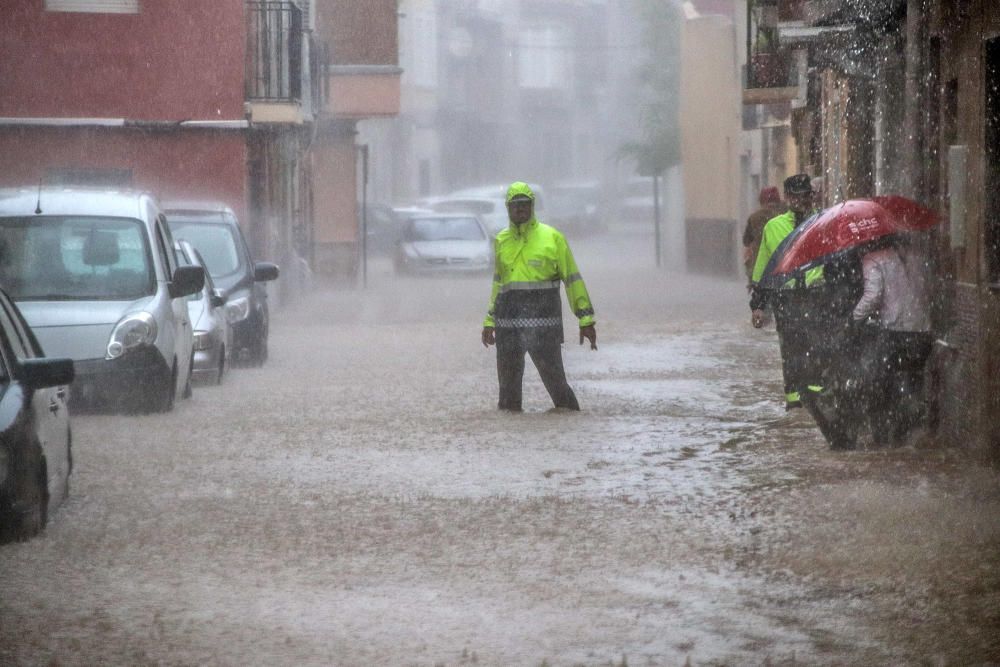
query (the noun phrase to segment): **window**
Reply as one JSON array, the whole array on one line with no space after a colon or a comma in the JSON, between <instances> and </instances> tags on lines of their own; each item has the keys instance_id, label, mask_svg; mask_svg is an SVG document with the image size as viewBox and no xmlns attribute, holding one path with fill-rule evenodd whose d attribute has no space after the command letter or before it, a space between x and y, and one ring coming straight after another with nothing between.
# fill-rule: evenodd
<instances>
[{"instance_id":1,"label":"window","mask_svg":"<svg viewBox=\"0 0 1000 667\"><path fill-rule=\"evenodd\" d=\"M139 13L139 0L45 0L45 9L49 11L72 12L101 13L112 13L135 14Z\"/></svg>"},{"instance_id":2,"label":"window","mask_svg":"<svg viewBox=\"0 0 1000 667\"><path fill-rule=\"evenodd\" d=\"M13 298L23 300L120 300L133 299L152 293L155 288L144 227L138 220L118 218L44 216L28 218L0 218L0 282Z\"/></svg>"},{"instance_id":3,"label":"window","mask_svg":"<svg viewBox=\"0 0 1000 667\"><path fill-rule=\"evenodd\" d=\"M521 34L518 55L518 83L522 88L544 89L569 88L572 71L570 64L571 58L570 45L563 29L553 26L540 28L526 29Z\"/></svg>"},{"instance_id":4,"label":"window","mask_svg":"<svg viewBox=\"0 0 1000 667\"><path fill-rule=\"evenodd\" d=\"M238 239L232 227L222 224L206 223L172 214L168 224L175 237L187 241L198 250L204 260L206 270L216 279L237 273L245 266Z\"/></svg>"},{"instance_id":5,"label":"window","mask_svg":"<svg viewBox=\"0 0 1000 667\"><path fill-rule=\"evenodd\" d=\"M404 235L405 239L412 242L429 241L474 241L486 239L478 222L473 218L416 218L410 220Z\"/></svg>"},{"instance_id":6,"label":"window","mask_svg":"<svg viewBox=\"0 0 1000 667\"><path fill-rule=\"evenodd\" d=\"M68 186L121 187L131 187L133 183L132 169L124 168L59 167L48 169L45 176L45 183L49 185Z\"/></svg>"},{"instance_id":7,"label":"window","mask_svg":"<svg viewBox=\"0 0 1000 667\"><path fill-rule=\"evenodd\" d=\"M411 13L409 21L411 39L408 44L409 48L405 53L408 63L406 70L411 74L413 85L420 87L433 87L437 85L437 51L438 45L436 16L432 10L418 10Z\"/></svg>"},{"instance_id":8,"label":"window","mask_svg":"<svg viewBox=\"0 0 1000 667\"><path fill-rule=\"evenodd\" d=\"M30 343L23 337L24 335L16 325L12 315L3 305L0 305L0 324L7 335L8 342L15 355L20 362L35 357L30 348Z\"/></svg>"}]
</instances>

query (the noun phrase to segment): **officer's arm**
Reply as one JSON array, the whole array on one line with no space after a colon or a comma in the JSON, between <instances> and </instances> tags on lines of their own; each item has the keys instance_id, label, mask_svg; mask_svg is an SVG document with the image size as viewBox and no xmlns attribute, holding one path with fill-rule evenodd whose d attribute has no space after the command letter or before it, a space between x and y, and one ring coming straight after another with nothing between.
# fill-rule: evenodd
<instances>
[{"instance_id":1,"label":"officer's arm","mask_svg":"<svg viewBox=\"0 0 1000 667\"><path fill-rule=\"evenodd\" d=\"M559 279L564 283L571 309L578 319L580 328L592 326L596 323L593 306L587 289L568 244L564 239L560 239Z\"/></svg>"},{"instance_id":2,"label":"officer's arm","mask_svg":"<svg viewBox=\"0 0 1000 667\"><path fill-rule=\"evenodd\" d=\"M497 240L495 238L493 243L494 253L494 272L488 306L488 311L483 323L484 328L493 328L495 325L494 317L496 300L500 289L500 283L501 279L500 272L500 260Z\"/></svg>"}]
</instances>

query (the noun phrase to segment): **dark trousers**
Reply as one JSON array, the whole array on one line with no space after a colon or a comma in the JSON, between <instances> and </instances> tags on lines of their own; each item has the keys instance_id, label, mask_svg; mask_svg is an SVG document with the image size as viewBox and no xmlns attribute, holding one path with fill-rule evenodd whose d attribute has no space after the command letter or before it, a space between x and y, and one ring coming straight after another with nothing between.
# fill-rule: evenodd
<instances>
[{"instance_id":1,"label":"dark trousers","mask_svg":"<svg viewBox=\"0 0 1000 667\"><path fill-rule=\"evenodd\" d=\"M522 386L525 361L525 354L529 354L556 408L580 409L574 393L567 382L561 355L561 337L542 335L538 336L518 330L496 329L497 367L499 386L499 397L498 408L503 410L520 411L522 407Z\"/></svg>"},{"instance_id":2,"label":"dark trousers","mask_svg":"<svg viewBox=\"0 0 1000 667\"><path fill-rule=\"evenodd\" d=\"M800 322L789 317L780 310L775 310L776 331L778 335L784 385L784 391L787 396L795 392L799 392L808 382L806 370L811 351L807 334Z\"/></svg>"},{"instance_id":3,"label":"dark trousers","mask_svg":"<svg viewBox=\"0 0 1000 667\"><path fill-rule=\"evenodd\" d=\"M872 407L871 424L874 437L881 444L898 444L903 437L926 416L926 398L924 394L923 379L925 365L931 350L933 338L929 333L880 330L866 357L872 378Z\"/></svg>"}]
</instances>

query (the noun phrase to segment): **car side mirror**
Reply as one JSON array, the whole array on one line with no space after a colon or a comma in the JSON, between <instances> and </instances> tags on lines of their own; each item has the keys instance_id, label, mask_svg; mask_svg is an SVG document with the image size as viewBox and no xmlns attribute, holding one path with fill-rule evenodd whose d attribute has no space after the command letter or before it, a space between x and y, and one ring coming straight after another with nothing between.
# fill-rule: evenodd
<instances>
[{"instance_id":1,"label":"car side mirror","mask_svg":"<svg viewBox=\"0 0 1000 667\"><path fill-rule=\"evenodd\" d=\"M21 362L22 379L26 387L32 390L70 384L75 376L73 360L66 358L39 358L29 359Z\"/></svg>"},{"instance_id":2,"label":"car side mirror","mask_svg":"<svg viewBox=\"0 0 1000 667\"><path fill-rule=\"evenodd\" d=\"M180 266L174 272L172 281L169 285L169 293L171 298L175 298L187 296L193 294L202 290L204 286L205 276L203 267L197 266Z\"/></svg>"},{"instance_id":3,"label":"car side mirror","mask_svg":"<svg viewBox=\"0 0 1000 667\"><path fill-rule=\"evenodd\" d=\"M279 274L279 269L277 265L269 262L256 262L254 268L254 280L257 282L261 282L272 281L278 278Z\"/></svg>"},{"instance_id":4,"label":"car side mirror","mask_svg":"<svg viewBox=\"0 0 1000 667\"><path fill-rule=\"evenodd\" d=\"M227 297L224 293L217 289L211 294L210 300L210 304L212 308L217 308L221 307L225 305L227 301Z\"/></svg>"}]
</instances>

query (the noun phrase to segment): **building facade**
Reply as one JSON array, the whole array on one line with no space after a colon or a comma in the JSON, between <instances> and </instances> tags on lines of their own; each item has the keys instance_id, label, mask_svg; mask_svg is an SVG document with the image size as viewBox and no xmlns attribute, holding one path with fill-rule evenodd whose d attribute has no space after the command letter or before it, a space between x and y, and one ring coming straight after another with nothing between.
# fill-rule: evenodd
<instances>
[{"instance_id":1,"label":"building facade","mask_svg":"<svg viewBox=\"0 0 1000 667\"><path fill-rule=\"evenodd\" d=\"M256 255L293 266L292 231L308 220L309 175L303 158L311 115L309 10L297 2L254 2L227 0L206 4L187 0L144 4L131 0L14 0L5 7L5 20L0 28L0 84L6 92L0 99L0 180L4 185L59 184L91 184L148 189L163 198L207 198L224 200L238 212Z\"/></svg>"}]
</instances>

